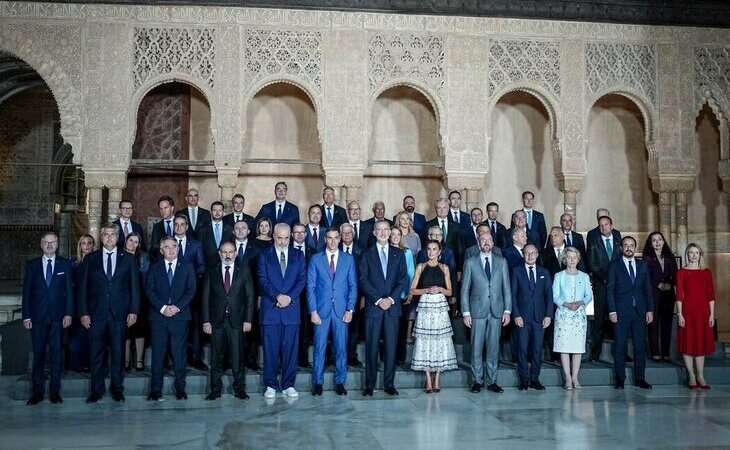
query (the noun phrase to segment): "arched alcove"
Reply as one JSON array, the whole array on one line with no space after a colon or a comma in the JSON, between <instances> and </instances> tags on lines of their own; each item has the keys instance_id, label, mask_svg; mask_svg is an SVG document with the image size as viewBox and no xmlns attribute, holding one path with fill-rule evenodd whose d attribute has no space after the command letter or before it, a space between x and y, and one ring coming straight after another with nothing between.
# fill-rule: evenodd
<instances>
[{"instance_id":1,"label":"arched alcove","mask_svg":"<svg viewBox=\"0 0 730 450\"><path fill-rule=\"evenodd\" d=\"M546 225L557 223L559 216L563 211L563 197L554 174L554 162L552 150L553 128L550 115L543 101L534 95L525 91L517 90L505 94L496 103L491 115L491 133L489 157L490 172L487 179L486 202L495 201L501 205L501 222L509 224L511 212L522 207L521 193L528 190L535 194L535 209L543 211L546 216Z\"/></svg>"},{"instance_id":2,"label":"arched alcove","mask_svg":"<svg viewBox=\"0 0 730 450\"><path fill-rule=\"evenodd\" d=\"M600 97L593 105L588 114L587 125L588 146L586 150L587 174L584 189L580 192L578 202L578 217L591 218L582 222L585 230L595 227L595 210L601 206L610 209L615 228L625 233L646 232L657 229L657 203L648 174L648 155L645 143L646 132L644 116L635 102L623 95L611 93Z\"/></svg>"},{"instance_id":3,"label":"arched alcove","mask_svg":"<svg viewBox=\"0 0 730 450\"><path fill-rule=\"evenodd\" d=\"M416 200L416 210L430 217L435 215L433 203L436 198L445 196L446 192L443 183L443 155L441 149L437 108L430 95L414 87L405 85L396 85L386 89L376 96L371 105L371 124L369 143L368 167L365 178L362 202L363 213L366 218L372 215L370 208L375 200L383 200L386 205L386 214L389 218L402 209L402 198L406 195L413 195Z\"/></svg>"}]
</instances>

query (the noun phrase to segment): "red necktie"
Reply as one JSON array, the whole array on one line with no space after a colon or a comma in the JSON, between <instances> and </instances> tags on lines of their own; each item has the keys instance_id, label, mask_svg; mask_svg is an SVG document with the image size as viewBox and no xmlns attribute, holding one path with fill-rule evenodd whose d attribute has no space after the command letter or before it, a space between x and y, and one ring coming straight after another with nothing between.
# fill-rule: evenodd
<instances>
[{"instance_id":1,"label":"red necktie","mask_svg":"<svg viewBox=\"0 0 730 450\"><path fill-rule=\"evenodd\" d=\"M230 293L231 287L231 281L230 266L225 266L224 285L224 286L226 293Z\"/></svg>"},{"instance_id":2,"label":"red necktie","mask_svg":"<svg viewBox=\"0 0 730 450\"><path fill-rule=\"evenodd\" d=\"M331 257L329 265L330 273L333 278L335 274L335 269L334 254L331 254Z\"/></svg>"},{"instance_id":3,"label":"red necktie","mask_svg":"<svg viewBox=\"0 0 730 450\"><path fill-rule=\"evenodd\" d=\"M315 248L318 244L318 233L317 228L313 228L313 234L312 232L313 239L315 246Z\"/></svg>"}]
</instances>

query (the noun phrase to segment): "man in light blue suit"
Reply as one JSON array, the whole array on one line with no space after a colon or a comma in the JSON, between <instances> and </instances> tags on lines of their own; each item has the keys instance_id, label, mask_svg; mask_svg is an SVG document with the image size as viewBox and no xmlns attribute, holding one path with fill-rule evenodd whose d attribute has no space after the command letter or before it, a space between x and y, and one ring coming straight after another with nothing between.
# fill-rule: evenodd
<instances>
[{"instance_id":1,"label":"man in light blue suit","mask_svg":"<svg viewBox=\"0 0 730 450\"><path fill-rule=\"evenodd\" d=\"M323 386L325 353L328 338L331 331L335 354L335 392L339 395L346 395L347 357L348 324L351 322L357 297L356 271L354 257L344 252L339 251L340 235L338 229L329 229L326 233L326 250L313 256L308 267L307 288L308 307L314 328L313 381L312 395L317 396L322 395Z\"/></svg>"},{"instance_id":2,"label":"man in light blue suit","mask_svg":"<svg viewBox=\"0 0 730 450\"><path fill-rule=\"evenodd\" d=\"M471 392L477 393L481 391L484 372L482 350L486 343L487 355L487 377L484 383L491 392L502 393L503 389L497 385L499 342L501 328L509 324L511 311L511 292L508 266L506 260L492 252L493 241L490 233L479 235L480 254L467 259L464 265L461 292L461 305L464 324L471 329L471 365L473 377Z\"/></svg>"}]
</instances>

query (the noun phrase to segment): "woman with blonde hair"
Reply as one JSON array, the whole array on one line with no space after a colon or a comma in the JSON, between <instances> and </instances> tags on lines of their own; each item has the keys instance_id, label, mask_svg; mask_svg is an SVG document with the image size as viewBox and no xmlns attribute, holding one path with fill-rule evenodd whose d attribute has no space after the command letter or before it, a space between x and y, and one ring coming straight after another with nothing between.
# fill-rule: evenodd
<instances>
[{"instance_id":1,"label":"woman with blonde hair","mask_svg":"<svg viewBox=\"0 0 730 450\"><path fill-rule=\"evenodd\" d=\"M402 240L410 250L414 259L421 249L421 237L415 232L410 214L405 211L400 211L395 217L394 224L401 232L402 236Z\"/></svg>"},{"instance_id":2,"label":"woman with blonde hair","mask_svg":"<svg viewBox=\"0 0 730 450\"><path fill-rule=\"evenodd\" d=\"M407 278L404 282L402 291L399 297L404 300L402 304L404 309L400 319L400 323L396 351L396 364L401 365L404 363L406 355L406 345L407 339L405 331L406 326L404 322L408 321L409 315L408 311L416 307L412 303L412 296L410 293L410 287L415 271L415 260L410 250L403 240L401 230L395 224L391 228L391 233L389 239L389 244L404 251L407 271Z\"/></svg>"},{"instance_id":3,"label":"woman with blonde hair","mask_svg":"<svg viewBox=\"0 0 730 450\"><path fill-rule=\"evenodd\" d=\"M71 370L78 372L88 372L90 365L89 343L88 330L82 326L78 321L74 320L68 329L69 347L69 366ZM76 255L71 257L73 276L75 286L78 286L79 277L83 270L84 258L89 254L94 251L95 243L95 238L88 234L84 234L79 238L76 248ZM73 317L77 317L76 312ZM76 295L78 299L78 291Z\"/></svg>"}]
</instances>

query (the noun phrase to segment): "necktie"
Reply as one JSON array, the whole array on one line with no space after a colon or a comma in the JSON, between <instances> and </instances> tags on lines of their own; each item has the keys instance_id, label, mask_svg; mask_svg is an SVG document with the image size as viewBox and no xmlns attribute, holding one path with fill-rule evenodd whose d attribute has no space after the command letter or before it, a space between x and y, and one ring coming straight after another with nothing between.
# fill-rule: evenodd
<instances>
[{"instance_id":1,"label":"necktie","mask_svg":"<svg viewBox=\"0 0 730 450\"><path fill-rule=\"evenodd\" d=\"M529 266L529 278L531 286L533 289L536 283L534 271L534 267L533 266Z\"/></svg>"},{"instance_id":2,"label":"necktie","mask_svg":"<svg viewBox=\"0 0 730 450\"><path fill-rule=\"evenodd\" d=\"M171 221L172 220L166 220L166 235L168 236L172 236Z\"/></svg>"},{"instance_id":3,"label":"necktie","mask_svg":"<svg viewBox=\"0 0 730 450\"><path fill-rule=\"evenodd\" d=\"M557 253L556 255L560 266L562 266L562 262L561 258L562 254L562 250L560 249L556 249Z\"/></svg>"},{"instance_id":4,"label":"necktie","mask_svg":"<svg viewBox=\"0 0 730 450\"><path fill-rule=\"evenodd\" d=\"M242 219L241 215L237 214L236 214L235 218L235 222L238 222L242 220Z\"/></svg>"},{"instance_id":5,"label":"necktie","mask_svg":"<svg viewBox=\"0 0 730 450\"><path fill-rule=\"evenodd\" d=\"M635 273L632 260L630 260L628 261L629 267L629 273L632 283L636 282L635 281Z\"/></svg>"},{"instance_id":6,"label":"necktie","mask_svg":"<svg viewBox=\"0 0 730 450\"><path fill-rule=\"evenodd\" d=\"M172 285L173 277L172 262L168 262L167 276L169 285L171 286Z\"/></svg>"},{"instance_id":7,"label":"necktie","mask_svg":"<svg viewBox=\"0 0 730 450\"><path fill-rule=\"evenodd\" d=\"M528 210L527 212L528 224L528 228L532 229L532 210Z\"/></svg>"},{"instance_id":8,"label":"necktie","mask_svg":"<svg viewBox=\"0 0 730 450\"><path fill-rule=\"evenodd\" d=\"M445 220L441 220L441 227L443 239L444 243L445 242L447 237L446 230Z\"/></svg>"},{"instance_id":9,"label":"necktie","mask_svg":"<svg viewBox=\"0 0 730 450\"><path fill-rule=\"evenodd\" d=\"M282 204L279 204L276 216L276 222L278 223L280 220L282 213Z\"/></svg>"},{"instance_id":10,"label":"necktie","mask_svg":"<svg viewBox=\"0 0 730 450\"><path fill-rule=\"evenodd\" d=\"M226 293L230 293L231 287L231 279L230 266L225 266L224 282L224 286Z\"/></svg>"},{"instance_id":11,"label":"necktie","mask_svg":"<svg viewBox=\"0 0 730 450\"><path fill-rule=\"evenodd\" d=\"M318 232L317 228L313 228L312 237L316 248L318 245Z\"/></svg>"},{"instance_id":12,"label":"necktie","mask_svg":"<svg viewBox=\"0 0 730 450\"><path fill-rule=\"evenodd\" d=\"M108 257L107 259L107 263L106 274L110 281L113 275L112 256L112 252L107 252Z\"/></svg>"},{"instance_id":13,"label":"necktie","mask_svg":"<svg viewBox=\"0 0 730 450\"><path fill-rule=\"evenodd\" d=\"M333 220L332 212L332 208L331 207L327 207L327 218L329 226L332 226Z\"/></svg>"},{"instance_id":14,"label":"necktie","mask_svg":"<svg viewBox=\"0 0 730 450\"><path fill-rule=\"evenodd\" d=\"M130 232L129 227L129 223L130 222L126 221L124 223L124 235L125 237L129 235Z\"/></svg>"},{"instance_id":15,"label":"necktie","mask_svg":"<svg viewBox=\"0 0 730 450\"><path fill-rule=\"evenodd\" d=\"M354 234L354 240L357 241L358 239L358 225L356 221L354 224L353 222Z\"/></svg>"},{"instance_id":16,"label":"necktie","mask_svg":"<svg viewBox=\"0 0 730 450\"><path fill-rule=\"evenodd\" d=\"M279 260L282 277L285 277L286 267L286 259L285 254L282 250L280 253L280 258Z\"/></svg>"},{"instance_id":17,"label":"necktie","mask_svg":"<svg viewBox=\"0 0 730 450\"><path fill-rule=\"evenodd\" d=\"M329 255L331 256L329 264L330 273L333 278L335 274L335 269L334 254Z\"/></svg>"},{"instance_id":18,"label":"necktie","mask_svg":"<svg viewBox=\"0 0 730 450\"><path fill-rule=\"evenodd\" d=\"M459 223L459 214L457 212L453 212L453 214L454 222Z\"/></svg>"},{"instance_id":19,"label":"necktie","mask_svg":"<svg viewBox=\"0 0 730 450\"><path fill-rule=\"evenodd\" d=\"M190 211L190 225L191 225L194 230L197 222L197 208L192 208Z\"/></svg>"},{"instance_id":20,"label":"necktie","mask_svg":"<svg viewBox=\"0 0 730 450\"><path fill-rule=\"evenodd\" d=\"M240 259L241 258L243 258L243 254L245 253L244 244L240 242L238 251Z\"/></svg>"},{"instance_id":21,"label":"necktie","mask_svg":"<svg viewBox=\"0 0 730 450\"><path fill-rule=\"evenodd\" d=\"M303 253L303 246L301 245L296 245L295 247L300 251Z\"/></svg>"},{"instance_id":22,"label":"necktie","mask_svg":"<svg viewBox=\"0 0 730 450\"><path fill-rule=\"evenodd\" d=\"M570 232L566 234L566 242L568 246L572 246L571 235L571 233Z\"/></svg>"},{"instance_id":23,"label":"necktie","mask_svg":"<svg viewBox=\"0 0 730 450\"><path fill-rule=\"evenodd\" d=\"M384 246L380 248L380 256L381 268L384 278L388 279L387 278L387 257L385 252L385 248Z\"/></svg>"},{"instance_id":24,"label":"necktie","mask_svg":"<svg viewBox=\"0 0 730 450\"><path fill-rule=\"evenodd\" d=\"M605 239L605 245L607 253L607 254L610 261L612 256L613 251L613 247L610 239Z\"/></svg>"},{"instance_id":25,"label":"necktie","mask_svg":"<svg viewBox=\"0 0 730 450\"><path fill-rule=\"evenodd\" d=\"M47 259L47 263L45 275L46 282L47 286L50 286L52 278L53 271L52 268L52 262L51 258Z\"/></svg>"},{"instance_id":26,"label":"necktie","mask_svg":"<svg viewBox=\"0 0 730 450\"><path fill-rule=\"evenodd\" d=\"M349 254L350 254L350 247L348 246L345 247L345 252Z\"/></svg>"},{"instance_id":27,"label":"necktie","mask_svg":"<svg viewBox=\"0 0 730 450\"><path fill-rule=\"evenodd\" d=\"M491 281L491 269L488 257L485 257L485 267L484 265L485 274L488 280Z\"/></svg>"},{"instance_id":28,"label":"necktie","mask_svg":"<svg viewBox=\"0 0 730 450\"><path fill-rule=\"evenodd\" d=\"M179 257L180 259L184 258L184 251L183 240L181 239L178 240L179 244Z\"/></svg>"},{"instance_id":29,"label":"necktie","mask_svg":"<svg viewBox=\"0 0 730 450\"><path fill-rule=\"evenodd\" d=\"M216 223L215 226L215 234L216 248L220 248L221 236L220 223Z\"/></svg>"}]
</instances>

